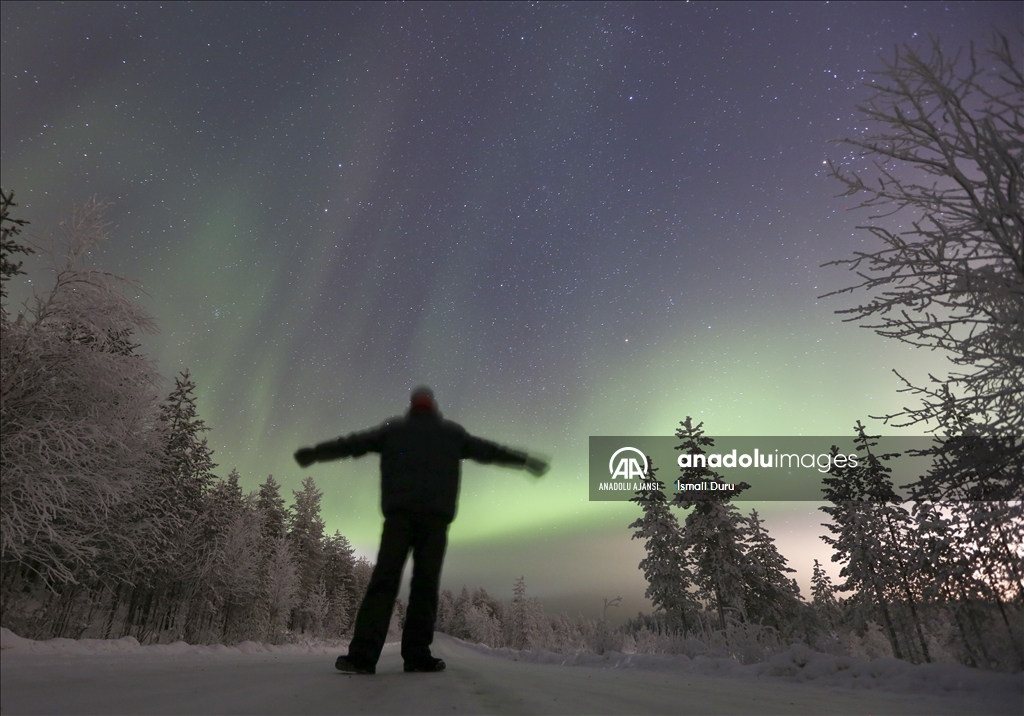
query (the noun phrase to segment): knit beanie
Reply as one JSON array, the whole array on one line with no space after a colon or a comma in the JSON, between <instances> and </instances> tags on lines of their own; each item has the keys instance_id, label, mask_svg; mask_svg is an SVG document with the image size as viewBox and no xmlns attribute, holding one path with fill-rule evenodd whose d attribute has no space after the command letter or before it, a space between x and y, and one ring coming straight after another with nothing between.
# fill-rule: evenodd
<instances>
[{"instance_id":1,"label":"knit beanie","mask_svg":"<svg viewBox=\"0 0 1024 716\"><path fill-rule=\"evenodd\" d=\"M423 386L419 386L412 391L411 398L411 409L418 411L436 411L437 407L433 392L429 387Z\"/></svg>"}]
</instances>

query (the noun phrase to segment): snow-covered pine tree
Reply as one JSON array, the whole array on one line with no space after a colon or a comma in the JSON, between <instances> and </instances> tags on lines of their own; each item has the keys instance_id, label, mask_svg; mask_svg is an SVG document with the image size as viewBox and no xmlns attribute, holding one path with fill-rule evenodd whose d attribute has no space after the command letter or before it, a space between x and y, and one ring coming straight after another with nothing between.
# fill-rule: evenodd
<instances>
[{"instance_id":1,"label":"snow-covered pine tree","mask_svg":"<svg viewBox=\"0 0 1024 716\"><path fill-rule=\"evenodd\" d=\"M325 525L320 515L320 505L322 494L311 475L302 480L302 490L293 492L295 500L289 512L288 523L288 538L296 555L300 585L299 589L300 605L304 603L313 589L318 583L324 566L324 554L323 541ZM300 606L293 615L292 629L305 632L310 616Z\"/></svg>"},{"instance_id":2,"label":"snow-covered pine tree","mask_svg":"<svg viewBox=\"0 0 1024 716\"><path fill-rule=\"evenodd\" d=\"M455 604L455 598L450 589L446 588L440 591L436 621L436 630L446 634L452 635Z\"/></svg>"},{"instance_id":3,"label":"snow-covered pine tree","mask_svg":"<svg viewBox=\"0 0 1024 716\"><path fill-rule=\"evenodd\" d=\"M943 420L944 437L936 437L933 446L925 452L933 460L929 470L909 487L915 499L914 514L921 528L918 533L930 552L926 567L932 574L937 590L951 597L951 590L958 592L952 603L960 624L982 620L977 613L980 602L996 605L1016 667L1024 668L1024 646L1019 630L1013 627L1021 618L1024 602L1024 460L1019 437L982 437L980 427L950 399ZM976 642L978 650L987 650L983 640ZM966 645L971 641L966 638L967 628L960 626ZM985 654L982 661L989 664L993 657Z\"/></svg>"},{"instance_id":4,"label":"snow-covered pine tree","mask_svg":"<svg viewBox=\"0 0 1024 716\"><path fill-rule=\"evenodd\" d=\"M553 638L553 650L558 653L577 653L585 648L585 641L570 617L564 611L554 619L552 624Z\"/></svg>"},{"instance_id":5,"label":"snow-covered pine tree","mask_svg":"<svg viewBox=\"0 0 1024 716\"><path fill-rule=\"evenodd\" d=\"M331 595L326 627L327 635L333 638L338 638L348 633L353 624L349 617L352 611L352 603L348 589L338 589Z\"/></svg>"},{"instance_id":6,"label":"snow-covered pine tree","mask_svg":"<svg viewBox=\"0 0 1024 716\"><path fill-rule=\"evenodd\" d=\"M258 490L256 506L261 516L262 522L262 534L265 541L272 544L287 533L286 526L288 513L284 499L280 494L280 486L271 473Z\"/></svg>"},{"instance_id":7,"label":"snow-covered pine tree","mask_svg":"<svg viewBox=\"0 0 1024 716\"><path fill-rule=\"evenodd\" d=\"M263 638L262 624L259 615L259 606L262 595L263 561L260 550L261 532L261 520L255 508L254 494L244 497L244 506L235 516L228 528L223 549L224 561L227 566L223 583L225 597L224 620L222 630L222 642L229 643Z\"/></svg>"},{"instance_id":8,"label":"snow-covered pine tree","mask_svg":"<svg viewBox=\"0 0 1024 716\"><path fill-rule=\"evenodd\" d=\"M354 624L358 610L366 593L373 571L373 564L364 557L360 557L355 560L352 571L352 587L350 591L350 604L349 623Z\"/></svg>"},{"instance_id":9,"label":"snow-covered pine tree","mask_svg":"<svg viewBox=\"0 0 1024 716\"><path fill-rule=\"evenodd\" d=\"M266 623L271 643L279 643L284 640L293 610L299 602L298 598L300 583L296 561L290 542L286 537L282 536L275 541L271 557L266 566L265 596L266 602Z\"/></svg>"},{"instance_id":10,"label":"snow-covered pine tree","mask_svg":"<svg viewBox=\"0 0 1024 716\"><path fill-rule=\"evenodd\" d=\"M236 468L232 468L227 478L213 482L203 496L202 521L204 531L202 535L202 541L207 544L214 542L225 534L234 517L245 508L244 496L240 483L240 476Z\"/></svg>"},{"instance_id":11,"label":"snow-covered pine tree","mask_svg":"<svg viewBox=\"0 0 1024 716\"><path fill-rule=\"evenodd\" d=\"M337 530L333 536L325 538L323 542L324 559L323 578L330 605L325 621L326 633L334 637L341 636L350 625L349 614L352 601L353 571L355 563L354 550L350 542Z\"/></svg>"},{"instance_id":12,"label":"snow-covered pine tree","mask_svg":"<svg viewBox=\"0 0 1024 716\"><path fill-rule=\"evenodd\" d=\"M847 578L841 589L857 592L861 600L872 600L881 614L896 657L914 659L920 654L926 662L930 659L918 607L921 589L920 579L910 569L909 556L913 554L915 533L910 527L910 516L895 493L890 476L892 470L885 464L899 454L874 454L877 436L866 436L865 426L858 421L855 427L858 456L857 466L835 467L823 481L825 498L833 505L819 508L832 517L832 522L823 524L835 537L822 536L823 540L835 549L833 561L846 563L839 574ZM902 645L898 635L900 628L898 607L906 607L911 626Z\"/></svg>"},{"instance_id":13,"label":"snow-covered pine tree","mask_svg":"<svg viewBox=\"0 0 1024 716\"><path fill-rule=\"evenodd\" d=\"M468 614L472 604L470 593L467 586L463 585L459 595L454 599L454 604L451 635L460 639L470 639L471 637L468 627Z\"/></svg>"},{"instance_id":14,"label":"snow-covered pine tree","mask_svg":"<svg viewBox=\"0 0 1024 716\"><path fill-rule=\"evenodd\" d=\"M495 609L496 603L481 587L472 592L471 602L466 613L466 627L470 640L493 647L499 647L504 645L505 641L503 637L503 625L500 618L502 611L498 602L499 609Z\"/></svg>"},{"instance_id":15,"label":"snow-covered pine tree","mask_svg":"<svg viewBox=\"0 0 1024 716\"><path fill-rule=\"evenodd\" d=\"M204 434L210 430L197 413L196 384L186 369L175 380L175 386L161 404L155 434L159 442L159 483L148 497L150 518L159 531L159 558L134 586L130 594L121 635L140 634L154 617L175 638L201 639L200 634L209 634L216 617L207 611L198 612L194 609L200 594L205 594L203 550L197 550L206 528L201 518L206 505L203 498L215 479L213 453Z\"/></svg>"},{"instance_id":16,"label":"snow-covered pine tree","mask_svg":"<svg viewBox=\"0 0 1024 716\"><path fill-rule=\"evenodd\" d=\"M504 635L504 625L494 614L480 607L474 605L470 608L468 625L473 641L495 648L506 646Z\"/></svg>"},{"instance_id":17,"label":"snow-covered pine tree","mask_svg":"<svg viewBox=\"0 0 1024 716\"><path fill-rule=\"evenodd\" d=\"M960 511L932 502L916 502L913 507L918 557L917 562L924 585L922 595L925 602L944 607L959 633L959 643L954 647L958 661L973 667L990 665L995 662L987 647L991 640L985 628L989 617L986 595L990 588L979 576L975 563L975 551L963 543L963 531L959 524L962 519Z\"/></svg>"},{"instance_id":18,"label":"snow-covered pine tree","mask_svg":"<svg viewBox=\"0 0 1024 716\"><path fill-rule=\"evenodd\" d=\"M260 568L258 574L259 582L251 619L258 624L264 639L279 639L279 630L271 617L273 585L271 583L272 562L278 558L279 542L287 536L286 528L287 510L284 499L280 495L280 486L272 475L268 476L252 497L252 508L259 525L259 537L257 549Z\"/></svg>"},{"instance_id":19,"label":"snow-covered pine tree","mask_svg":"<svg viewBox=\"0 0 1024 716\"><path fill-rule=\"evenodd\" d=\"M496 619L504 622L504 640L513 649L540 649L549 647L554 637L550 621L538 599L527 596L525 577L522 576L516 580L513 590L513 599L508 609L503 611L499 601L493 608Z\"/></svg>"},{"instance_id":20,"label":"snow-covered pine tree","mask_svg":"<svg viewBox=\"0 0 1024 716\"><path fill-rule=\"evenodd\" d=\"M311 633L314 638L322 638L327 618L331 605L331 601L325 581L322 579L310 590L302 606L303 610L307 616L307 631Z\"/></svg>"},{"instance_id":21,"label":"snow-covered pine tree","mask_svg":"<svg viewBox=\"0 0 1024 716\"><path fill-rule=\"evenodd\" d=\"M675 516L671 512L663 490L665 485L655 478L658 469L648 456L648 470L644 482L657 485L657 489L638 491L630 501L636 503L644 513L628 526L633 532L632 539L643 539L647 556L638 564L648 583L645 595L655 607L663 610L672 628L681 628L684 633L689 630L687 613L700 606L690 590L693 580L689 562L689 555L685 545L681 528Z\"/></svg>"},{"instance_id":22,"label":"snow-covered pine tree","mask_svg":"<svg viewBox=\"0 0 1024 716\"><path fill-rule=\"evenodd\" d=\"M387 636L388 640L396 640L401 638L403 631L407 610L407 604L400 598L396 598L389 625Z\"/></svg>"},{"instance_id":23,"label":"snow-covered pine tree","mask_svg":"<svg viewBox=\"0 0 1024 716\"><path fill-rule=\"evenodd\" d=\"M671 505L683 510L692 509L686 517L683 528L684 549L689 553L695 581L703 598L714 603L718 614L719 628L726 629L726 612L730 611L742 619L746 619L745 588L753 567L746 553L747 527L738 509L727 501L750 487L740 481L731 495L722 491L711 493L705 498L692 493L676 492ZM687 416L675 433L681 443L676 449L689 455L707 454L706 448L714 447L714 440L704 434L702 422L694 425L691 417ZM720 475L711 468L700 466L682 469L680 479L684 482L725 482Z\"/></svg>"},{"instance_id":24,"label":"snow-covered pine tree","mask_svg":"<svg viewBox=\"0 0 1024 716\"><path fill-rule=\"evenodd\" d=\"M14 191L4 191L0 187L0 321L7 320L7 308L4 301L7 297L7 282L11 277L25 273L21 268L22 262L13 260L12 256L19 253L26 254L34 253L33 249L21 242L18 238L23 227L28 224L26 220L12 217L10 210L18 205L14 203Z\"/></svg>"},{"instance_id":25,"label":"snow-covered pine tree","mask_svg":"<svg viewBox=\"0 0 1024 716\"><path fill-rule=\"evenodd\" d=\"M830 631L835 631L839 617L839 606L836 596L836 589L828 575L824 570L817 559L814 560L811 584L812 588L812 605L823 624L827 626Z\"/></svg>"},{"instance_id":26,"label":"snow-covered pine tree","mask_svg":"<svg viewBox=\"0 0 1024 716\"><path fill-rule=\"evenodd\" d=\"M727 611L744 622L747 618L746 585L753 570L753 566L745 554L746 527L739 511L731 503L714 500L697 502L684 521L684 540L692 556L696 582L704 598L714 603L718 614L719 628L725 630Z\"/></svg>"},{"instance_id":27,"label":"snow-covered pine tree","mask_svg":"<svg viewBox=\"0 0 1024 716\"><path fill-rule=\"evenodd\" d=\"M786 559L776 548L774 539L770 536L756 510L752 509L745 521L747 528L747 556L753 568L748 572L746 598L747 616L751 621L773 627L783 633L794 627L799 618L800 611L804 606L800 599L799 588L795 581L785 575L795 573L795 569L789 567Z\"/></svg>"},{"instance_id":28,"label":"snow-covered pine tree","mask_svg":"<svg viewBox=\"0 0 1024 716\"><path fill-rule=\"evenodd\" d=\"M532 641L532 627L526 593L525 576L516 579L513 590L513 598L510 613L510 626L509 645L514 649L520 650L529 649Z\"/></svg>"},{"instance_id":29,"label":"snow-covered pine tree","mask_svg":"<svg viewBox=\"0 0 1024 716\"><path fill-rule=\"evenodd\" d=\"M166 497L172 501L173 509L184 515L187 521L202 512L204 494L215 479L213 471L217 466L212 459L213 452L203 434L210 431L198 414L195 392L196 385L187 369L175 378L175 386L160 408L160 421L165 447L165 473L169 488Z\"/></svg>"},{"instance_id":30,"label":"snow-covered pine tree","mask_svg":"<svg viewBox=\"0 0 1024 716\"><path fill-rule=\"evenodd\" d=\"M260 589L262 559L260 554L261 522L255 507L255 497L244 497L239 481L241 477L234 468L227 479L215 482L204 495L204 506L200 516L201 531L196 532L197 539L192 546L193 562L198 573L191 608L212 610L215 619L213 628L205 639L218 641L239 640L251 636L256 627L247 617L254 610Z\"/></svg>"},{"instance_id":31,"label":"snow-covered pine tree","mask_svg":"<svg viewBox=\"0 0 1024 716\"><path fill-rule=\"evenodd\" d=\"M230 579L230 567L226 566L224 549L229 527L242 507L242 493L236 471L231 479L214 481L207 485L201 496L201 503L188 532L185 551L181 559L183 570L181 609L184 633L183 638L190 643L209 643L221 640L228 589L225 579ZM140 630L135 636L142 635Z\"/></svg>"},{"instance_id":32,"label":"snow-covered pine tree","mask_svg":"<svg viewBox=\"0 0 1024 716\"><path fill-rule=\"evenodd\" d=\"M971 533L963 535L966 547L971 544L980 569L995 583L1007 583L1011 586L1010 600L1024 598L1024 569L1019 549L1024 540L1024 448L1021 436L983 437L983 428L959 408L950 396L943 420L944 437L936 437L932 448L923 452L933 460L927 473L908 486L917 505L925 502L957 504L956 512ZM982 543L985 549L976 549Z\"/></svg>"}]
</instances>

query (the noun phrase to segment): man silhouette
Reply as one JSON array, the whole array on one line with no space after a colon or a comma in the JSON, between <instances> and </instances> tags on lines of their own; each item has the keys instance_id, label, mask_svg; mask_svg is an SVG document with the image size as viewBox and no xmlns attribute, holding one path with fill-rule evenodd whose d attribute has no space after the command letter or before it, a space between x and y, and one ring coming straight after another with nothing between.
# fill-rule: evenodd
<instances>
[{"instance_id":1,"label":"man silhouette","mask_svg":"<svg viewBox=\"0 0 1024 716\"><path fill-rule=\"evenodd\" d=\"M471 435L462 426L442 418L431 390L421 386L412 391L410 407L405 417L392 418L376 428L297 450L294 457L300 466L345 457L358 457L370 452L379 453L382 485L382 510L385 518L379 553L366 594L359 609L348 654L337 657L336 668L344 673L373 674L385 641L404 566L410 550L413 554L413 575L401 646L405 672L437 672L445 669L444 661L433 657L430 652L438 604L440 576L447 540L447 528L455 516L462 459L526 468L538 478L549 469L546 461Z\"/></svg>"}]
</instances>

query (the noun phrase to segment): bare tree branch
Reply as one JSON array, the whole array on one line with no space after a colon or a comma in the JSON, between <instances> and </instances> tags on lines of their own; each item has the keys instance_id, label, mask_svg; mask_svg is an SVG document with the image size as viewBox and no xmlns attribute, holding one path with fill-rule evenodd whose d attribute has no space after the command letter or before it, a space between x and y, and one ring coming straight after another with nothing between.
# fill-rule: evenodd
<instances>
[{"instance_id":1,"label":"bare tree branch","mask_svg":"<svg viewBox=\"0 0 1024 716\"><path fill-rule=\"evenodd\" d=\"M838 312L880 334L912 345L946 352L956 368L942 380L930 375L931 386L915 386L905 380L905 390L921 400L921 405L882 417L899 425L929 424L937 430L952 403L994 434L1024 434L1024 150L1024 75L1006 37L999 35L988 51L948 57L934 38L927 58L904 46L869 85L875 94L859 109L877 128L873 134L839 141L856 151L854 166L830 163L831 174L845 186L844 196L860 195L859 208L872 210L867 224L859 227L879 240L882 248L826 264L848 266L858 278L857 284L825 295L868 291L871 297L859 305Z\"/></svg>"}]
</instances>

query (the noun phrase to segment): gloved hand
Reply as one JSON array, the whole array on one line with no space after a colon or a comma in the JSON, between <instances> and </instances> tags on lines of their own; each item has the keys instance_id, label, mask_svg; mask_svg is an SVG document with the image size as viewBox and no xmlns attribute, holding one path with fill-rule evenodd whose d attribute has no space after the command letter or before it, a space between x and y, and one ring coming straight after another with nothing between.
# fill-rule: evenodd
<instances>
[{"instance_id":1,"label":"gloved hand","mask_svg":"<svg viewBox=\"0 0 1024 716\"><path fill-rule=\"evenodd\" d=\"M316 461L316 452L315 448L305 447L296 451L294 455L296 462L303 468L307 467Z\"/></svg>"},{"instance_id":2,"label":"gloved hand","mask_svg":"<svg viewBox=\"0 0 1024 716\"><path fill-rule=\"evenodd\" d=\"M546 460L536 456L528 456L525 463L525 467L533 476L540 477L548 471L550 466Z\"/></svg>"}]
</instances>

